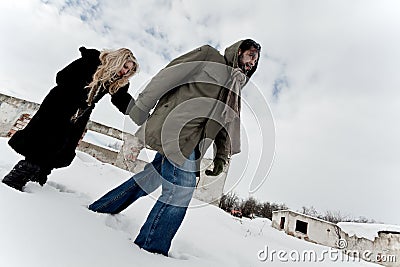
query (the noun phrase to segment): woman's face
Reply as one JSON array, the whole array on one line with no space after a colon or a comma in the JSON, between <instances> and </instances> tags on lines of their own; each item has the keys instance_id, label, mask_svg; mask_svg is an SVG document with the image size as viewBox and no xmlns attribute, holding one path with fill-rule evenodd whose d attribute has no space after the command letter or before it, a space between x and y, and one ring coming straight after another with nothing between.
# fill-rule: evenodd
<instances>
[{"instance_id":1,"label":"woman's face","mask_svg":"<svg viewBox=\"0 0 400 267\"><path fill-rule=\"evenodd\" d=\"M134 67L134 63L131 61L127 61L122 68L117 74L120 78L121 77L125 75L129 72L132 71L133 67Z\"/></svg>"}]
</instances>

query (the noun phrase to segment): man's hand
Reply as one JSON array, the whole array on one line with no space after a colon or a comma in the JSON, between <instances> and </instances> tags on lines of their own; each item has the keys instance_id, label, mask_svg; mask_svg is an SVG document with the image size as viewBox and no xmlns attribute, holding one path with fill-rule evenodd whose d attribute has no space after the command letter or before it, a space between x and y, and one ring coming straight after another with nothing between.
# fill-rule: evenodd
<instances>
[{"instance_id":1,"label":"man's hand","mask_svg":"<svg viewBox=\"0 0 400 267\"><path fill-rule=\"evenodd\" d=\"M208 176L218 176L223 170L225 164L225 160L224 160L220 158L215 158L214 161L214 167L212 171L210 170L206 170L205 173Z\"/></svg>"},{"instance_id":2,"label":"man's hand","mask_svg":"<svg viewBox=\"0 0 400 267\"><path fill-rule=\"evenodd\" d=\"M138 125L142 125L147 119L149 115L149 113L144 111L141 109L140 109L135 103L129 112L129 115L132 120Z\"/></svg>"}]
</instances>

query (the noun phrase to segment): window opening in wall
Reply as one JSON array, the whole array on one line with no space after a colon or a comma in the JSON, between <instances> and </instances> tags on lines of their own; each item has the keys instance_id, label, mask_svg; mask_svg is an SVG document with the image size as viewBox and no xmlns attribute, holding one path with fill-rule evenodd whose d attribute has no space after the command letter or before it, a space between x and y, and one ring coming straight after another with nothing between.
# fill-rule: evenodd
<instances>
[{"instance_id":1,"label":"window opening in wall","mask_svg":"<svg viewBox=\"0 0 400 267\"><path fill-rule=\"evenodd\" d=\"M296 231L300 232L304 234L307 234L308 223L300 220L296 220L296 226L295 231Z\"/></svg>"}]
</instances>

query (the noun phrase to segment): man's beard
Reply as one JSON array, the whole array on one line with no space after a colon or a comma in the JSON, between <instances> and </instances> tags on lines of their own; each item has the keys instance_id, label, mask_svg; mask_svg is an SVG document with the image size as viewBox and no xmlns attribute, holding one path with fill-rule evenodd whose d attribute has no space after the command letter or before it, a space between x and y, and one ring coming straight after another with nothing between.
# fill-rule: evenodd
<instances>
[{"instance_id":1,"label":"man's beard","mask_svg":"<svg viewBox=\"0 0 400 267\"><path fill-rule=\"evenodd\" d=\"M240 56L239 54L238 61L238 66L247 77L248 72L251 70L251 65L249 70L246 70L246 63L245 65L242 61L243 57L242 53Z\"/></svg>"}]
</instances>

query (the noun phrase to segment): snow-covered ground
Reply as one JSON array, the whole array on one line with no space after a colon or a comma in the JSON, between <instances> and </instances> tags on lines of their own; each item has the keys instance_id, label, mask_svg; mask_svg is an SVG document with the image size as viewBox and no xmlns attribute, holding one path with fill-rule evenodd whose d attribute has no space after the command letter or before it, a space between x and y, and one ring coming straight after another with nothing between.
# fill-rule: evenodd
<instances>
[{"instance_id":1,"label":"snow-covered ground","mask_svg":"<svg viewBox=\"0 0 400 267\"><path fill-rule=\"evenodd\" d=\"M234 218L217 207L209 205L193 205L197 208L190 208L184 221L173 242L170 252L170 257L149 253L138 248L133 242L160 191L155 192L154 196L140 199L119 215L96 214L87 209L87 205L109 190L128 178L131 174L108 164L104 164L81 152L77 152L77 156L70 167L56 170L50 176L48 184L42 187L34 183L27 184L26 192L16 191L0 183L0 266L60 267L143 266L172 266L274 266L291 263L296 266L377 266L362 261L344 258L339 251L294 238L272 228L270 220L257 218L253 220ZM0 173L1 179L21 157L10 149L5 138L0 138ZM313 251L317 257L311 261L302 259L303 251Z\"/></svg>"}]
</instances>

